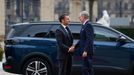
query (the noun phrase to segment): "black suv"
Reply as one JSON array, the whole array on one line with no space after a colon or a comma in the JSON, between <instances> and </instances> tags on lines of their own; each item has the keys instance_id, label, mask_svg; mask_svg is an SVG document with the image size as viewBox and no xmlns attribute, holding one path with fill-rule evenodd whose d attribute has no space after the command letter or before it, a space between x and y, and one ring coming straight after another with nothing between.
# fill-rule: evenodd
<instances>
[{"instance_id":1,"label":"black suv","mask_svg":"<svg viewBox=\"0 0 134 75\"><path fill-rule=\"evenodd\" d=\"M6 38L5 43L5 52L6 60L3 64L3 69L7 72L16 73L26 75L55 75L57 74L58 66L57 68L58 63L56 58L57 54L57 43L55 37L55 31L59 25L59 22L38 22L36 23L21 23L12 25L9 33ZM93 63L95 74L100 73L98 74L103 73L103 75L108 75L113 73L114 75L119 73L128 74L134 75L134 40L116 30L115 29L98 24L93 24L93 27L95 31L94 35L95 37L94 43L95 53ZM82 74L77 72L81 72L81 67L82 63L81 58L79 49L78 51L77 49L73 56L73 69L72 73L75 73ZM78 41L79 37L79 33L81 28L81 24L79 23L71 23L70 26L69 26L72 32L75 39L74 42L75 43Z\"/></svg>"}]
</instances>

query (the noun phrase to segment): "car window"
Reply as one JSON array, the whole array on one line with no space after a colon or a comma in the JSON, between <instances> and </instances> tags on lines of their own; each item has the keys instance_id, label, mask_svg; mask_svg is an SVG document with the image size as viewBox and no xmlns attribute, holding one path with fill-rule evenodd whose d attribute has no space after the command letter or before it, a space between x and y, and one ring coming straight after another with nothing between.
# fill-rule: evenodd
<instances>
[{"instance_id":1,"label":"car window","mask_svg":"<svg viewBox=\"0 0 134 75\"><path fill-rule=\"evenodd\" d=\"M36 37L41 38L45 37L47 33L45 32L38 32L40 33L36 33L33 37Z\"/></svg>"},{"instance_id":2,"label":"car window","mask_svg":"<svg viewBox=\"0 0 134 75\"><path fill-rule=\"evenodd\" d=\"M51 25L53 26L49 27L48 31L44 32L40 32L35 34L34 37L45 38L55 38L55 32L58 26L59 25Z\"/></svg>"},{"instance_id":3,"label":"car window","mask_svg":"<svg viewBox=\"0 0 134 75\"><path fill-rule=\"evenodd\" d=\"M42 37L48 32L51 27L51 25L28 25L24 27L19 26L22 28L15 28L15 31L14 36L21 37L41 37L42 35Z\"/></svg>"},{"instance_id":4,"label":"car window","mask_svg":"<svg viewBox=\"0 0 134 75\"><path fill-rule=\"evenodd\" d=\"M94 27L95 30L94 31L95 41L103 41L116 42L116 41L119 37L119 34L110 29L101 27Z\"/></svg>"},{"instance_id":5,"label":"car window","mask_svg":"<svg viewBox=\"0 0 134 75\"><path fill-rule=\"evenodd\" d=\"M41 33L45 33L50 30L48 29L52 26L48 25L34 25L25 30L22 34L24 36L28 36L33 37L38 34Z\"/></svg>"},{"instance_id":6,"label":"car window","mask_svg":"<svg viewBox=\"0 0 134 75\"><path fill-rule=\"evenodd\" d=\"M69 26L69 27L71 31L71 32L77 34L75 33L79 34L81 29L81 25L77 24L79 25L75 25L73 24Z\"/></svg>"}]
</instances>

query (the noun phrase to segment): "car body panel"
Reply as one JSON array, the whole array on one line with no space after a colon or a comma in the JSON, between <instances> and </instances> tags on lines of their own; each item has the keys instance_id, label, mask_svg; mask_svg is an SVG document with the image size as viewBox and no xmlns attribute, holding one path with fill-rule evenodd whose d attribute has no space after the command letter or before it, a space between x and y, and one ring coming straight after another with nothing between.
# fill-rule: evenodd
<instances>
[{"instance_id":1,"label":"car body panel","mask_svg":"<svg viewBox=\"0 0 134 75\"><path fill-rule=\"evenodd\" d=\"M6 39L5 46L5 51L6 59L7 61L3 63L3 67L6 72L21 73L21 70L23 65L28 58L44 54L44 57L42 58L46 58L50 59L51 64L58 66L57 53L57 44L54 33L59 24L60 23L50 22L46 23L29 23L19 24L13 25L11 30L8 35ZM109 27L105 27L98 24L93 24L94 30L95 31L94 48L93 65L95 70L109 70L109 71L113 70L118 72L119 71L125 71L129 72L130 68L134 63L134 40L127 36L114 29ZM79 39L79 33L81 28L80 23L71 23L70 26L69 26L72 32L75 39L74 42L75 45ZM74 54L73 57L73 67L77 67L78 70L82 65L83 61L82 63L81 51L78 49L77 49ZM12 65L13 68L10 70L4 68L5 65ZM18 71L17 69L18 67Z\"/></svg>"}]
</instances>

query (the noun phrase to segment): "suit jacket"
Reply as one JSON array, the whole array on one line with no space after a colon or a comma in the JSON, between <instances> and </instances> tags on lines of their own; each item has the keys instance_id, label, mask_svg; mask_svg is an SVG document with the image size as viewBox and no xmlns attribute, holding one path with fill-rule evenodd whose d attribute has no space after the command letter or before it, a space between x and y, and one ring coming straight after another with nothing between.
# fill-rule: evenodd
<instances>
[{"instance_id":1,"label":"suit jacket","mask_svg":"<svg viewBox=\"0 0 134 75\"><path fill-rule=\"evenodd\" d=\"M86 51L90 57L91 56L93 55L93 47L94 35L94 31L92 26L89 22L88 20L85 24L85 25L82 26L80 33L80 39L76 45L76 48L78 48L78 46L81 51L82 54L85 50Z\"/></svg>"},{"instance_id":2,"label":"suit jacket","mask_svg":"<svg viewBox=\"0 0 134 75\"><path fill-rule=\"evenodd\" d=\"M61 24L58 29L56 31L56 33L55 33L58 46L58 59L66 59L67 57L68 56L72 54L68 53L69 48L72 46L73 42L73 38L72 34L70 30L68 31L70 36L68 36L68 34L65 29Z\"/></svg>"}]
</instances>

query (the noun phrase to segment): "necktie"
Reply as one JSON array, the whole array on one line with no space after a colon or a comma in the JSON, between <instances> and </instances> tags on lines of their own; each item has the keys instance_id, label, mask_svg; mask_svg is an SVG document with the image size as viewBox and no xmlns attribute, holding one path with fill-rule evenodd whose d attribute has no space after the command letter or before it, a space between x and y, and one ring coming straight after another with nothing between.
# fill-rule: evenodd
<instances>
[{"instance_id":1,"label":"necktie","mask_svg":"<svg viewBox=\"0 0 134 75\"><path fill-rule=\"evenodd\" d=\"M69 33L69 28L67 27L65 28L68 36L70 36Z\"/></svg>"}]
</instances>

